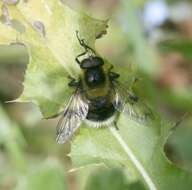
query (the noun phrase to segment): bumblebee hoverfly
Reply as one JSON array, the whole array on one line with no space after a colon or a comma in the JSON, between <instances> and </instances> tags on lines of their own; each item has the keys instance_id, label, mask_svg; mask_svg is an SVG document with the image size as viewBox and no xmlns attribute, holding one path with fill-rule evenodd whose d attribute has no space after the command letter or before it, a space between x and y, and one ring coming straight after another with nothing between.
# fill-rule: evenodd
<instances>
[{"instance_id":1,"label":"bumblebee hoverfly","mask_svg":"<svg viewBox=\"0 0 192 190\"><path fill-rule=\"evenodd\" d=\"M80 126L82 122L86 122L88 126L97 128L105 126L109 126L115 123L120 112L124 110L127 100L133 103L137 102L138 98L122 86L118 80L120 75L112 71L113 67L110 67L107 72L104 69L104 61L101 57L97 56L94 50L86 44L84 39L80 39L77 31L76 33L78 41L85 51L76 57L76 61L80 67L82 71L82 75L76 80L72 78L68 85L75 89L73 94L70 99L58 123L57 130L57 137L56 141L61 144L66 142L74 133ZM127 104L130 106L128 108L130 115L137 117L137 113L133 110L131 106L133 104ZM80 62L80 57L85 57L81 60Z\"/></svg>"}]
</instances>

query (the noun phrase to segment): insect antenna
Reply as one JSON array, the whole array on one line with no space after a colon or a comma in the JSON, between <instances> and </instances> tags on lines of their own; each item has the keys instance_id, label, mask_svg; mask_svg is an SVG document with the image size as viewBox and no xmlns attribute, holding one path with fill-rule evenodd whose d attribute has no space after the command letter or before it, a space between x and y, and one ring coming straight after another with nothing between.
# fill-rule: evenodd
<instances>
[{"instance_id":1,"label":"insect antenna","mask_svg":"<svg viewBox=\"0 0 192 190\"><path fill-rule=\"evenodd\" d=\"M79 36L79 31L76 31L76 36L78 40L80 45L83 47L84 47L86 53L90 51L91 51L91 53L95 54L95 51L85 43L85 39L81 39Z\"/></svg>"}]
</instances>

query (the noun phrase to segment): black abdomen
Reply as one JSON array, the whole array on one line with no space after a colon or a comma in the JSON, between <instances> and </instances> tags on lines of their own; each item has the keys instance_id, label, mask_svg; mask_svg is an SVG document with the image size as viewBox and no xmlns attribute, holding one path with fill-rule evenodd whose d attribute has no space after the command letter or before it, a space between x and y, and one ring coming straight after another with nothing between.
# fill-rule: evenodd
<instances>
[{"instance_id":1,"label":"black abdomen","mask_svg":"<svg viewBox=\"0 0 192 190\"><path fill-rule=\"evenodd\" d=\"M108 101L110 100L108 98L107 96L105 97L99 97L92 100L90 100L89 109L87 116L87 119L93 121L104 121L111 117L115 113L115 109L112 103Z\"/></svg>"}]
</instances>

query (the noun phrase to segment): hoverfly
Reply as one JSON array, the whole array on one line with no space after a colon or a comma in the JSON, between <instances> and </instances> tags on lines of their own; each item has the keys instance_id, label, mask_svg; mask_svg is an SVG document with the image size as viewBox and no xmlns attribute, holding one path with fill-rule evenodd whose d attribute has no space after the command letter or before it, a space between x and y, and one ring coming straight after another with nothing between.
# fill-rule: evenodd
<instances>
[{"instance_id":1,"label":"hoverfly","mask_svg":"<svg viewBox=\"0 0 192 190\"><path fill-rule=\"evenodd\" d=\"M89 126L92 127L97 128L111 125L115 123L120 112L124 110L126 102L130 100L131 103L137 102L138 98L130 93L127 89L123 88L118 79L120 75L112 71L113 67L112 67L106 71L104 69L104 61L101 57L97 56L95 51L90 47L86 44L84 39L80 39L78 32L76 30L76 35L80 45L84 48L85 51L77 56L75 60L82 70L82 74L78 80L73 79L68 83L69 87L73 87L75 90L63 112L62 116L59 121L57 127L57 137L56 141L61 144L66 142L74 133L80 126L83 121ZM131 104L129 104L128 108L130 115L137 117L137 113L132 109ZM80 62L80 57L85 57L81 60Z\"/></svg>"}]
</instances>

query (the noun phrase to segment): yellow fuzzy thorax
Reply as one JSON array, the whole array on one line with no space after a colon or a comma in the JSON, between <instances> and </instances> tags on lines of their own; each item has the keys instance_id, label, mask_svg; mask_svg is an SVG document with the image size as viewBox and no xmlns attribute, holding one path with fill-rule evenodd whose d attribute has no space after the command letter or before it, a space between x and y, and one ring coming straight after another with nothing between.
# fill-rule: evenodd
<instances>
[{"instance_id":1,"label":"yellow fuzzy thorax","mask_svg":"<svg viewBox=\"0 0 192 190\"><path fill-rule=\"evenodd\" d=\"M86 83L84 79L84 73L82 73L81 78L82 83L84 92L86 94L87 98L92 99L96 98L97 97L107 96L110 90L110 83L109 78L107 74L108 72L107 68L103 67L104 71L106 74L106 81L101 85L94 88L90 88Z\"/></svg>"}]
</instances>

